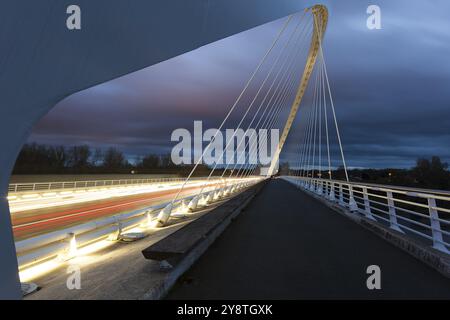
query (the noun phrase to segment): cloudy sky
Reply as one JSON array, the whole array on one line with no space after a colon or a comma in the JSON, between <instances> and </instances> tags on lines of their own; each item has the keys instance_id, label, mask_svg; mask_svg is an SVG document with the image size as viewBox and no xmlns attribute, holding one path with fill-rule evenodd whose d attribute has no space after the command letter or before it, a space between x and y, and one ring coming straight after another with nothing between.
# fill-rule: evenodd
<instances>
[{"instance_id":1,"label":"cloudy sky","mask_svg":"<svg viewBox=\"0 0 450 320\"><path fill-rule=\"evenodd\" d=\"M418 157L437 155L449 162L450 126L450 20L450 2L444 0L422 1L383 1L324 1L330 10L329 25L324 42L325 55L348 165L355 167L411 167ZM150 152L169 153L174 143L170 142L170 135L175 128L192 129L194 120L203 120L206 127L218 126L282 24L281 20L248 31L198 49L194 51L140 71L78 93L62 101L37 124L29 140L49 144L62 144L69 145L86 143L95 147L118 146L131 159ZM381 9L381 30L369 30L366 26L366 9L369 4L378 4ZM289 160L294 156L294 133L282 158Z\"/></svg>"}]
</instances>

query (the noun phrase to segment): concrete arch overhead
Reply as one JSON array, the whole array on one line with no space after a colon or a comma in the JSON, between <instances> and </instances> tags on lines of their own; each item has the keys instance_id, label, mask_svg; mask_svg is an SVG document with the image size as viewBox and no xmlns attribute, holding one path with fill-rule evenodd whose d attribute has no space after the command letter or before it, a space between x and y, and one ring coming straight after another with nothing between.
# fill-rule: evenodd
<instances>
[{"instance_id":1,"label":"concrete arch overhead","mask_svg":"<svg viewBox=\"0 0 450 320\"><path fill-rule=\"evenodd\" d=\"M160 62L220 39L296 12L314 4L312 1L292 0L137 0L130 1L116 0L52 0L28 1L6 0L1 3L0 14L0 206L0 299L15 299L21 297L11 222L6 196L10 174L17 155L35 123L60 100L76 92ZM81 30L68 30L66 26L67 7L74 4L81 8Z\"/></svg>"}]
</instances>

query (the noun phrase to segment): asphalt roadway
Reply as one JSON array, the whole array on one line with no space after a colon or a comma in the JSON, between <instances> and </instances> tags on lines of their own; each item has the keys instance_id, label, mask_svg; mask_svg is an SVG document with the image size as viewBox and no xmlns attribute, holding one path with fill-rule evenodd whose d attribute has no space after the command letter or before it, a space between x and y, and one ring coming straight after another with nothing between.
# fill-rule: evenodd
<instances>
[{"instance_id":1,"label":"asphalt roadway","mask_svg":"<svg viewBox=\"0 0 450 320\"><path fill-rule=\"evenodd\" d=\"M269 182L260 193L196 263L190 270L183 275L167 297L169 299L431 299L450 299L450 280L441 275L436 271L367 230L281 179L277 179ZM369 276L366 268L371 265L380 266L380 276L381 289L368 290L366 282Z\"/></svg>"}]
</instances>

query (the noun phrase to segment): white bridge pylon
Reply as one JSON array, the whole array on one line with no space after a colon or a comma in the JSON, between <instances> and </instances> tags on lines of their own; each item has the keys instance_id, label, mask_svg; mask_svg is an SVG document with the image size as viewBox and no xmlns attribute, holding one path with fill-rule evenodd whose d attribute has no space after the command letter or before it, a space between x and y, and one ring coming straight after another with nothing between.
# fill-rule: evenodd
<instances>
[{"instance_id":1,"label":"white bridge pylon","mask_svg":"<svg viewBox=\"0 0 450 320\"><path fill-rule=\"evenodd\" d=\"M313 17L313 31L310 48L305 67L296 95L295 99L292 104L291 109L282 133L280 139L277 149L275 152L270 166L267 175L271 176L276 173L275 170L277 166L279 158L281 152L296 116L304 95L314 68L318 56L321 52L321 43L327 26L328 18L328 9L323 5L316 5L305 10L311 10Z\"/></svg>"}]
</instances>

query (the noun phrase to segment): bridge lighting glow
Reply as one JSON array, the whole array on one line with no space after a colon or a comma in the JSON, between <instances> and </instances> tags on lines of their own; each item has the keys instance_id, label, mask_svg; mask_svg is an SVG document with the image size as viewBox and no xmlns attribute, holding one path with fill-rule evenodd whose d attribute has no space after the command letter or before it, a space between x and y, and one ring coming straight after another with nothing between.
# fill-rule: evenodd
<instances>
[{"instance_id":1,"label":"bridge lighting glow","mask_svg":"<svg viewBox=\"0 0 450 320\"><path fill-rule=\"evenodd\" d=\"M203 194L200 198L199 202L198 200L198 205L201 206L206 206L207 204L207 195Z\"/></svg>"},{"instance_id":2,"label":"bridge lighting glow","mask_svg":"<svg viewBox=\"0 0 450 320\"><path fill-rule=\"evenodd\" d=\"M69 244L69 257L76 257L78 253L77 243L75 234L74 233L71 237Z\"/></svg>"},{"instance_id":3,"label":"bridge lighting glow","mask_svg":"<svg viewBox=\"0 0 450 320\"><path fill-rule=\"evenodd\" d=\"M189 201L185 199L186 200L183 200L179 208L177 208L177 211L183 214L185 214L189 212Z\"/></svg>"},{"instance_id":4,"label":"bridge lighting glow","mask_svg":"<svg viewBox=\"0 0 450 320\"><path fill-rule=\"evenodd\" d=\"M145 228L149 228L153 227L154 223L151 215L151 211L149 210L147 210L145 214L145 218L141 226Z\"/></svg>"},{"instance_id":5,"label":"bridge lighting glow","mask_svg":"<svg viewBox=\"0 0 450 320\"><path fill-rule=\"evenodd\" d=\"M155 219L156 220L152 220L149 222L148 229L154 229L159 227L159 222Z\"/></svg>"},{"instance_id":6,"label":"bridge lighting glow","mask_svg":"<svg viewBox=\"0 0 450 320\"><path fill-rule=\"evenodd\" d=\"M163 209L162 209L157 218L157 226L161 226L160 227L164 226L170 217L170 215L173 209L173 205L174 204L170 203Z\"/></svg>"},{"instance_id":7,"label":"bridge lighting glow","mask_svg":"<svg viewBox=\"0 0 450 320\"><path fill-rule=\"evenodd\" d=\"M41 262L37 264L26 267L19 271L19 277L21 282L29 282L37 279L51 273L57 269L62 267L68 264L68 261L63 261L57 258L54 258L47 261ZM91 262L90 255L91 255L110 246L116 242L108 241L103 239L92 243L83 247L74 249L73 248L70 250L76 250L76 252L70 261L73 263L85 262L83 263ZM75 242L71 242L70 246L76 247L76 240Z\"/></svg>"},{"instance_id":8,"label":"bridge lighting glow","mask_svg":"<svg viewBox=\"0 0 450 320\"><path fill-rule=\"evenodd\" d=\"M53 259L48 261L47 261L33 266L20 271L19 272L19 277L21 282L28 282L32 281L49 273L55 270L63 264L61 262L56 260L57 259Z\"/></svg>"},{"instance_id":9,"label":"bridge lighting glow","mask_svg":"<svg viewBox=\"0 0 450 320\"><path fill-rule=\"evenodd\" d=\"M93 254L94 253L104 249L114 244L114 242L103 239L92 243L83 247L79 248L78 247L77 257L81 257Z\"/></svg>"},{"instance_id":10,"label":"bridge lighting glow","mask_svg":"<svg viewBox=\"0 0 450 320\"><path fill-rule=\"evenodd\" d=\"M28 194L21 196L26 199L37 198L41 196L38 194Z\"/></svg>"},{"instance_id":11,"label":"bridge lighting glow","mask_svg":"<svg viewBox=\"0 0 450 320\"><path fill-rule=\"evenodd\" d=\"M188 206L188 210L189 212L193 211L197 208L199 200L199 196L198 195L196 196L189 202Z\"/></svg>"},{"instance_id":12,"label":"bridge lighting glow","mask_svg":"<svg viewBox=\"0 0 450 320\"><path fill-rule=\"evenodd\" d=\"M77 242L75 233L68 233L65 241L67 241L67 246L62 252L61 251L57 257L58 260L62 261L66 261L71 259L77 256L77 250L78 250L77 246Z\"/></svg>"}]
</instances>

